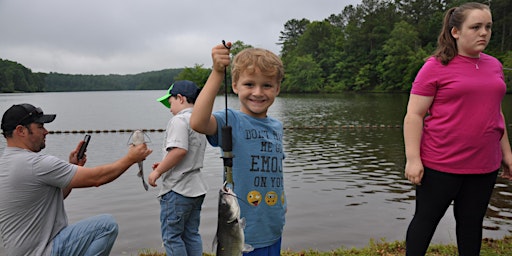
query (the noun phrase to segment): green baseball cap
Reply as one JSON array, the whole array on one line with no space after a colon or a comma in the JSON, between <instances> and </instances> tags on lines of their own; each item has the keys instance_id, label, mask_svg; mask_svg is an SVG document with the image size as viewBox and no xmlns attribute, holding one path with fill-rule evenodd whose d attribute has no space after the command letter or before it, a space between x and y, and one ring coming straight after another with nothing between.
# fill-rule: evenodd
<instances>
[{"instance_id":1,"label":"green baseball cap","mask_svg":"<svg viewBox=\"0 0 512 256\"><path fill-rule=\"evenodd\" d=\"M194 101L197 97L200 91L199 87L193 82L192 81L184 80L180 80L182 81L177 81L171 85L167 91L167 94L157 99L157 101L161 102L162 104L168 108L170 108L170 104L168 100L169 97L178 95L179 94L186 97Z\"/></svg>"}]
</instances>

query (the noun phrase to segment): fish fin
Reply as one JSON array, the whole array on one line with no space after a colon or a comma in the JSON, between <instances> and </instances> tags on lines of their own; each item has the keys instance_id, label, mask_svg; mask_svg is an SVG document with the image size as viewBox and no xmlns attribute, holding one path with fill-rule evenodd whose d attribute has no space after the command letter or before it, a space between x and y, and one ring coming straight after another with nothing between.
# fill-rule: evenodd
<instances>
[{"instance_id":1,"label":"fish fin","mask_svg":"<svg viewBox=\"0 0 512 256\"><path fill-rule=\"evenodd\" d=\"M248 244L244 244L242 252L245 253L253 251L255 249L250 245Z\"/></svg>"},{"instance_id":2,"label":"fish fin","mask_svg":"<svg viewBox=\"0 0 512 256\"><path fill-rule=\"evenodd\" d=\"M128 147L129 146L134 144L130 141L132 141L133 132L132 132L129 137L127 143Z\"/></svg>"},{"instance_id":3,"label":"fish fin","mask_svg":"<svg viewBox=\"0 0 512 256\"><path fill-rule=\"evenodd\" d=\"M148 133L144 132L143 132L145 139L144 138L144 143L151 143L151 139Z\"/></svg>"},{"instance_id":4,"label":"fish fin","mask_svg":"<svg viewBox=\"0 0 512 256\"><path fill-rule=\"evenodd\" d=\"M239 224L242 229L245 229L246 225L246 222L245 217L241 217L243 218L239 219Z\"/></svg>"},{"instance_id":5,"label":"fish fin","mask_svg":"<svg viewBox=\"0 0 512 256\"><path fill-rule=\"evenodd\" d=\"M212 243L212 251L215 251L218 241L217 234L214 236L214 239Z\"/></svg>"}]
</instances>

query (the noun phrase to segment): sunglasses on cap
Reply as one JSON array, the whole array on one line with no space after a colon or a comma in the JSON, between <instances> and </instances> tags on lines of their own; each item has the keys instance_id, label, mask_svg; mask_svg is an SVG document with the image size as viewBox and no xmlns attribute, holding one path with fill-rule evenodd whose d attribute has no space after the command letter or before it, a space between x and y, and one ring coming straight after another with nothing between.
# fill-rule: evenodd
<instances>
[{"instance_id":1,"label":"sunglasses on cap","mask_svg":"<svg viewBox=\"0 0 512 256\"><path fill-rule=\"evenodd\" d=\"M38 116L42 116L43 114L43 112L41 108L39 107L32 109L32 106L24 104L20 104L19 106L21 106L29 113L23 117L18 121L18 124L23 124L23 122L27 119L32 117L33 116L37 117Z\"/></svg>"}]
</instances>

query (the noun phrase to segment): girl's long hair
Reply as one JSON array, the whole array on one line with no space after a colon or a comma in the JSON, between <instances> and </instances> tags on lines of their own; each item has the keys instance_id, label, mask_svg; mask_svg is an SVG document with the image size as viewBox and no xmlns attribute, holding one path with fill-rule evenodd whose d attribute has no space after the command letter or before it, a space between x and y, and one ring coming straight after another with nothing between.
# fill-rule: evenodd
<instances>
[{"instance_id":1,"label":"girl's long hair","mask_svg":"<svg viewBox=\"0 0 512 256\"><path fill-rule=\"evenodd\" d=\"M458 53L456 41L454 37L452 36L451 31L454 27L461 31L463 22L464 22L467 16L467 11L476 9L483 10L488 10L490 13L490 7L484 4L474 2L470 2L461 5L457 7L450 8L445 14L443 21L443 25L437 41L437 48L434 52L433 56L437 58L443 65L447 65Z\"/></svg>"}]
</instances>

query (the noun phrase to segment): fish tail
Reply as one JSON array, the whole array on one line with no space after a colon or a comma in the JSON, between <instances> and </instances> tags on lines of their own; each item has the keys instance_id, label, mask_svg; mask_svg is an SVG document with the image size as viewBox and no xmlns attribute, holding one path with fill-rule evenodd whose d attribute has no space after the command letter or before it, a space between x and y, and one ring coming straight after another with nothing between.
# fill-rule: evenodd
<instances>
[{"instance_id":1,"label":"fish tail","mask_svg":"<svg viewBox=\"0 0 512 256\"><path fill-rule=\"evenodd\" d=\"M137 174L138 177L142 177L143 175L143 166L142 162L138 162L139 172Z\"/></svg>"}]
</instances>

